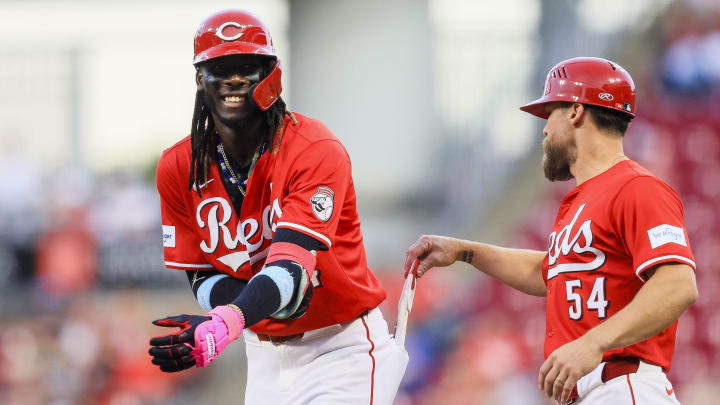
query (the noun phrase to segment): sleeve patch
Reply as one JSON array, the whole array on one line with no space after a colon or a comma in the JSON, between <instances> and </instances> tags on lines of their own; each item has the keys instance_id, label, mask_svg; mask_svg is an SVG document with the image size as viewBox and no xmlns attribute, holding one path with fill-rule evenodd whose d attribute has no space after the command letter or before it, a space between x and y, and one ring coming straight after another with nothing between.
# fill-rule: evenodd
<instances>
[{"instance_id":1,"label":"sleeve patch","mask_svg":"<svg viewBox=\"0 0 720 405\"><path fill-rule=\"evenodd\" d=\"M163 241L163 247L168 247L172 248L176 247L176 233L175 226L162 225Z\"/></svg>"},{"instance_id":2,"label":"sleeve patch","mask_svg":"<svg viewBox=\"0 0 720 405\"><path fill-rule=\"evenodd\" d=\"M317 218L324 222L328 221L332 215L334 204L334 193L332 189L328 187L319 187L318 192L311 197L310 201L312 209Z\"/></svg>"},{"instance_id":3,"label":"sleeve patch","mask_svg":"<svg viewBox=\"0 0 720 405\"><path fill-rule=\"evenodd\" d=\"M663 224L650 229L647 231L652 249L659 247L668 243L675 243L683 246L687 246L684 231L682 228L666 224Z\"/></svg>"}]
</instances>

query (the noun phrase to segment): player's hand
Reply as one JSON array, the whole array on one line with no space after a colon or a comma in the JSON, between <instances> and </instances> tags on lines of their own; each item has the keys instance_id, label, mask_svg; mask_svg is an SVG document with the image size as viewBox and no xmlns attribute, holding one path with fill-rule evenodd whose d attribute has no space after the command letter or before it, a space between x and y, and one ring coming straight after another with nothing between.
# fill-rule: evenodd
<instances>
[{"instance_id":1,"label":"player's hand","mask_svg":"<svg viewBox=\"0 0 720 405\"><path fill-rule=\"evenodd\" d=\"M459 248L459 241L456 239L442 236L428 235L422 235L407 251L404 266L404 275L407 276L414 262L417 261L414 271L417 278L419 278L431 268L448 266L454 263L457 259Z\"/></svg>"},{"instance_id":2,"label":"player's hand","mask_svg":"<svg viewBox=\"0 0 720 405\"><path fill-rule=\"evenodd\" d=\"M150 340L151 347L148 353L153 356L152 363L158 365L163 372L174 372L183 370L193 366L204 367L214 361L225 348L241 334L244 327L244 320L241 312L228 306L221 306L213 309L206 316L186 315L173 316L153 321L155 325L167 327L180 327L179 331L166 335L155 337Z\"/></svg>"},{"instance_id":3,"label":"player's hand","mask_svg":"<svg viewBox=\"0 0 720 405\"><path fill-rule=\"evenodd\" d=\"M149 349L149 353L152 357L152 363L159 366L162 371L167 372L175 372L184 370L195 365L195 361L191 353L194 346L194 333L197 326L204 322L211 320L211 317L184 314L155 320L152 323L158 326L167 327L177 327L181 330L166 335L153 337L150 341L151 348Z\"/></svg>"},{"instance_id":4,"label":"player's hand","mask_svg":"<svg viewBox=\"0 0 720 405\"><path fill-rule=\"evenodd\" d=\"M538 380L538 388L545 391L547 397L563 402L567 401L578 380L589 373L599 365L602 360L603 350L595 343L583 336L556 349L550 355L540 368Z\"/></svg>"}]
</instances>

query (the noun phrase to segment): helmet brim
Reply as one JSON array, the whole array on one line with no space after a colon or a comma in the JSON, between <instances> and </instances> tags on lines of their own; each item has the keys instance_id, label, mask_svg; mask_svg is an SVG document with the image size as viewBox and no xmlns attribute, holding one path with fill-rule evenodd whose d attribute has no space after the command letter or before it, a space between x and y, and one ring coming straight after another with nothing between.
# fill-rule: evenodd
<instances>
[{"instance_id":1,"label":"helmet brim","mask_svg":"<svg viewBox=\"0 0 720 405\"><path fill-rule=\"evenodd\" d=\"M220 57L234 55L258 55L277 59L271 46L263 46L246 43L228 42L207 49L196 56L193 62L194 65Z\"/></svg>"},{"instance_id":2,"label":"helmet brim","mask_svg":"<svg viewBox=\"0 0 720 405\"><path fill-rule=\"evenodd\" d=\"M519 109L543 119L549 119L549 114L545 108L545 105L551 102L564 102L571 103L576 102L587 105L591 105L619 112L628 116L633 119L636 114L617 108L613 108L603 104L584 101L556 100L550 100L543 98L534 101L526 105L519 107Z\"/></svg>"},{"instance_id":3,"label":"helmet brim","mask_svg":"<svg viewBox=\"0 0 720 405\"><path fill-rule=\"evenodd\" d=\"M548 119L549 115L545 109L545 105L549 102L541 98L518 108L523 111L531 114L543 119Z\"/></svg>"}]
</instances>

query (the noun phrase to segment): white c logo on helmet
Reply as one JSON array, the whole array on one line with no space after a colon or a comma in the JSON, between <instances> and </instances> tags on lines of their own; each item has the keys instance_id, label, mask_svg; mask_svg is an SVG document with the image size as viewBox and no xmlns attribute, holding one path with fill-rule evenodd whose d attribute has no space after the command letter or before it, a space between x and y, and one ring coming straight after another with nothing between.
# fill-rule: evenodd
<instances>
[{"instance_id":1,"label":"white c logo on helmet","mask_svg":"<svg viewBox=\"0 0 720 405\"><path fill-rule=\"evenodd\" d=\"M243 30L249 26L245 25L242 25L235 22L230 21L224 23L217 28L216 32L216 36L225 41L233 41L239 39L243 34ZM229 37L223 34L224 29L228 27L228 26L232 26L237 28L241 30L240 32L233 36Z\"/></svg>"},{"instance_id":2,"label":"white c logo on helmet","mask_svg":"<svg viewBox=\"0 0 720 405\"><path fill-rule=\"evenodd\" d=\"M597 96L601 99L606 101L610 101L614 100L614 98L612 94L608 93L601 93Z\"/></svg>"}]
</instances>

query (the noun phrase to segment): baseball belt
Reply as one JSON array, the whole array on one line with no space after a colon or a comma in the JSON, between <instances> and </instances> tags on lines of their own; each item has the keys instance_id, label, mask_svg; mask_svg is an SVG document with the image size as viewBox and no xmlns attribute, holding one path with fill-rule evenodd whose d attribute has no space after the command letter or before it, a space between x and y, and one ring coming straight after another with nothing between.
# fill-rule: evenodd
<instances>
[{"instance_id":1,"label":"baseball belt","mask_svg":"<svg viewBox=\"0 0 720 405\"><path fill-rule=\"evenodd\" d=\"M277 345L285 343L292 340L305 338L305 340L309 340L341 331L343 327L357 319L368 314L369 310L365 310L355 318L342 324L336 324L321 328L316 329L301 333L283 336L278 336L256 333L256 335L259 341L267 341Z\"/></svg>"},{"instance_id":2,"label":"baseball belt","mask_svg":"<svg viewBox=\"0 0 720 405\"><path fill-rule=\"evenodd\" d=\"M259 341L267 341L271 342L275 344L281 344L294 339L298 339L303 337L304 333L297 334L284 336L275 336L257 333L257 337Z\"/></svg>"},{"instance_id":3,"label":"baseball belt","mask_svg":"<svg viewBox=\"0 0 720 405\"><path fill-rule=\"evenodd\" d=\"M405 281L398 304L398 314L394 337L397 345L404 347L408 320L411 311L415 293L416 281L414 274L415 263L414 262ZM257 333L258 340L271 342L276 345L285 343L292 340L299 339L313 335L313 338L322 336L339 330L344 324L338 324L302 333L284 336L274 336L265 334ZM357 317L358 318L367 315L370 310L366 310ZM329 332L324 333L325 329Z\"/></svg>"},{"instance_id":4,"label":"baseball belt","mask_svg":"<svg viewBox=\"0 0 720 405\"><path fill-rule=\"evenodd\" d=\"M605 383L617 377L637 372L640 364L640 359L635 357L623 357L621 358L614 358L606 361L601 374L601 381ZM579 394L578 395L577 384L573 389L567 401L561 404L563 405L570 405L577 401Z\"/></svg>"}]
</instances>

